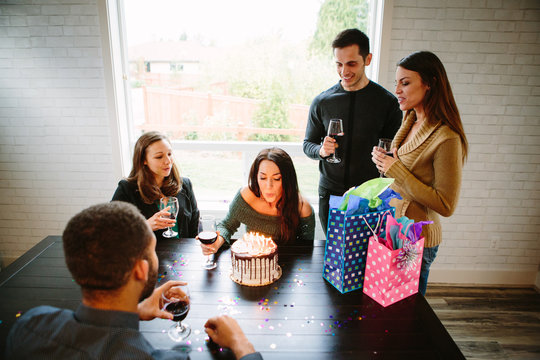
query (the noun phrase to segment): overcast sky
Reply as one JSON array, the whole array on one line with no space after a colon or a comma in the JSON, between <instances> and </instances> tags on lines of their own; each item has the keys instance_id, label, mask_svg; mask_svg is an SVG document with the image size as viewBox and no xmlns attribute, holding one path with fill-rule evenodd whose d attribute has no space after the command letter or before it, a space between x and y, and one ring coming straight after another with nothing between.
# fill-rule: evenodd
<instances>
[{"instance_id":1,"label":"overcast sky","mask_svg":"<svg viewBox=\"0 0 540 360\"><path fill-rule=\"evenodd\" d=\"M270 33L281 33L284 39L293 42L305 39L313 35L316 25L318 11L323 0L125 0L126 16L126 24L128 32L128 44L132 45L155 40L178 40L183 32L192 37L199 33L205 40L213 41L218 45L225 45L241 43L247 39Z\"/></svg>"}]
</instances>

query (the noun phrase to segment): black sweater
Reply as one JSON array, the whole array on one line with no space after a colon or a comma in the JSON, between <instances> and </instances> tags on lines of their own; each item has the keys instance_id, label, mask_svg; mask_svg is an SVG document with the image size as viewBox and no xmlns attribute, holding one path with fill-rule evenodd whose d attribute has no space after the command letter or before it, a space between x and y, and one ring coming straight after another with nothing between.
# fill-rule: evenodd
<instances>
[{"instance_id":1,"label":"black sweater","mask_svg":"<svg viewBox=\"0 0 540 360\"><path fill-rule=\"evenodd\" d=\"M311 104L303 147L304 153L309 157L316 160L321 160L319 164L320 176L319 185L336 193L342 193L352 187L379 176L378 171L370 158L373 146L377 146L379 138L388 138L392 139L400 126L403 115L395 96L379 85L371 81L363 89L356 91L345 91L339 83L318 95ZM343 120L344 134L338 153L342 161L337 164L328 163L320 157L319 152L323 139L327 135L329 120L335 118L339 118Z\"/></svg>"},{"instance_id":2,"label":"black sweater","mask_svg":"<svg viewBox=\"0 0 540 360\"><path fill-rule=\"evenodd\" d=\"M180 238L193 238L198 234L199 218L199 212L194 194L192 188L192 184L188 178L182 178L182 187L180 191L176 196L178 198L179 208L176 225ZM128 202L136 206L145 217L147 219L159 211L159 199L150 204L145 203L141 196L136 183L125 180L121 180L113 196L112 201L116 200ZM163 238L162 234L164 230L158 230L154 232L158 241Z\"/></svg>"}]
</instances>

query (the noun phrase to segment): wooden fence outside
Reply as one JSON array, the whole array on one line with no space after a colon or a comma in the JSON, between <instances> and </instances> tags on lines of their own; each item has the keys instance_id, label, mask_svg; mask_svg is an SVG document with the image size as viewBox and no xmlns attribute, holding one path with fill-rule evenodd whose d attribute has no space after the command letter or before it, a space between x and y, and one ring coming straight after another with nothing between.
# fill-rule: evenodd
<instances>
[{"instance_id":1,"label":"wooden fence outside","mask_svg":"<svg viewBox=\"0 0 540 360\"><path fill-rule=\"evenodd\" d=\"M152 87L143 87L143 94L145 114L145 121L139 128L146 131L151 130L157 130L170 134L177 138L182 138L187 134L195 132L202 133L230 133L237 141L243 141L253 134L265 134L288 135L302 139L304 135L308 116L309 106L294 104L288 106L289 122L292 128L284 129L255 127L253 123L253 117L261 103L259 100L191 91Z\"/></svg>"}]
</instances>

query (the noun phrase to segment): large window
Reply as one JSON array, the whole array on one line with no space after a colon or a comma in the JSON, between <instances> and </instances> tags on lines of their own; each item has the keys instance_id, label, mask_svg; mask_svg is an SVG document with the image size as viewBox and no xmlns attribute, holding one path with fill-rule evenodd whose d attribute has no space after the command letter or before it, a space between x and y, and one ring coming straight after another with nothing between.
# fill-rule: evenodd
<instances>
[{"instance_id":1,"label":"large window","mask_svg":"<svg viewBox=\"0 0 540 360\"><path fill-rule=\"evenodd\" d=\"M120 11L124 25L124 51L129 83L129 126L133 142L143 131L156 130L164 132L173 140L176 157L182 173L193 180L199 201L230 199L246 181L250 163L259 150L271 146L281 146L293 156L302 192L316 201L318 178L318 164L304 155L301 148L310 104L314 96L337 82L330 44L335 35L344 28L355 27L368 31L368 0L231 0L227 1L211 0L129 0L123 2Z\"/></svg>"}]
</instances>

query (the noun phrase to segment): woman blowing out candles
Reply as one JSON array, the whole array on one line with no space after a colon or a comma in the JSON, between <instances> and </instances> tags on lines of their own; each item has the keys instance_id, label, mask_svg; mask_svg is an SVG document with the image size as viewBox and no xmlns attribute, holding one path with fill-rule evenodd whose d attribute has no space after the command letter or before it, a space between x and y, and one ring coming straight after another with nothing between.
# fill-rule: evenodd
<instances>
[{"instance_id":1,"label":"woman blowing out candles","mask_svg":"<svg viewBox=\"0 0 540 360\"><path fill-rule=\"evenodd\" d=\"M442 232L439 215L450 216L455 211L460 191L462 167L468 151L468 144L460 117L443 64L435 54L425 51L420 51L409 55L398 62L396 73L396 91L401 110L405 112L404 120L392 143L393 156L385 155L381 148L373 147L372 158L378 169L388 177L396 179L391 187L402 195L402 200L393 199L391 205L396 207L396 217L406 216L415 221L433 221L433 224L425 226L422 233L425 239L419 286L419 292L425 295L430 267L436 256L439 245L442 241Z\"/></svg>"},{"instance_id":2,"label":"woman blowing out candles","mask_svg":"<svg viewBox=\"0 0 540 360\"><path fill-rule=\"evenodd\" d=\"M142 134L136 143L133 158L133 166L128 178L120 181L112 199L132 203L142 212L159 241L162 237L163 230L176 225L179 238L193 238L198 234L199 212L190 180L186 178L180 177L179 171L175 163L171 145L167 137L158 132L153 131ZM161 197L176 197L178 201L178 214L176 219L169 219L168 209L158 210Z\"/></svg>"},{"instance_id":3,"label":"woman blowing out candles","mask_svg":"<svg viewBox=\"0 0 540 360\"><path fill-rule=\"evenodd\" d=\"M288 244L313 244L315 223L314 213L310 204L299 192L296 174L292 160L284 150L277 148L263 149L257 156L251 167L247 187L240 189L230 205L228 215L217 225L220 235L216 242L210 245L201 244L204 255L209 255L216 252L225 242L230 243L230 238L237 230L241 223L245 224L248 232L252 231L271 236L278 246Z\"/></svg>"}]
</instances>

